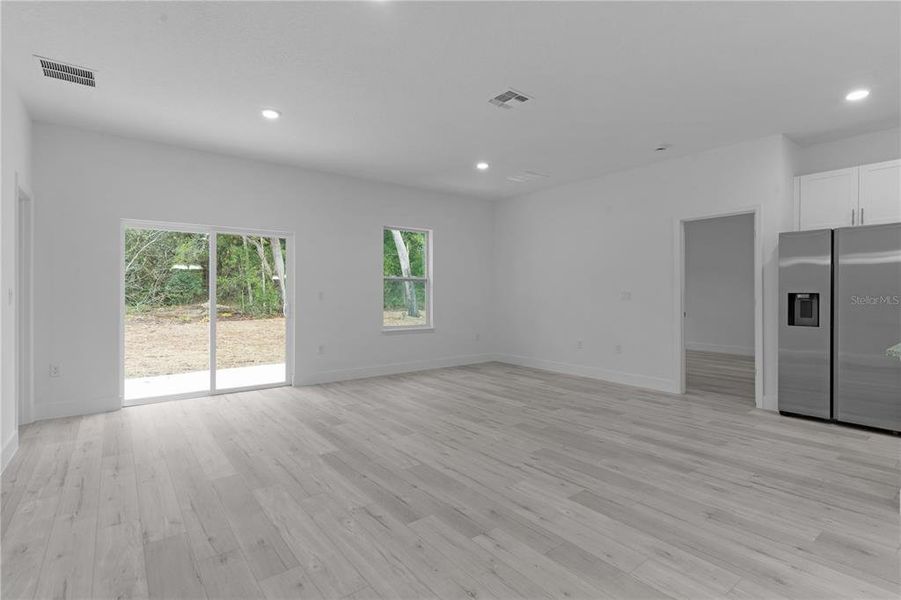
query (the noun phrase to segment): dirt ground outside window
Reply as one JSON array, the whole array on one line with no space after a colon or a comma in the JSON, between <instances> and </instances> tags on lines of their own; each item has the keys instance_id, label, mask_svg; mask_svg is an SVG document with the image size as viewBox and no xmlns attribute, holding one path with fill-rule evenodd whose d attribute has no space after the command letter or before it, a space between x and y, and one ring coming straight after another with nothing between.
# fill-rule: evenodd
<instances>
[{"instance_id":1,"label":"dirt ground outside window","mask_svg":"<svg viewBox=\"0 0 901 600\"><path fill-rule=\"evenodd\" d=\"M126 314L125 323L125 379L209 370L209 321L205 304L154 309L144 312ZM217 320L217 355L218 369L284 363L286 326L284 317L253 318L246 316L220 316Z\"/></svg>"}]
</instances>

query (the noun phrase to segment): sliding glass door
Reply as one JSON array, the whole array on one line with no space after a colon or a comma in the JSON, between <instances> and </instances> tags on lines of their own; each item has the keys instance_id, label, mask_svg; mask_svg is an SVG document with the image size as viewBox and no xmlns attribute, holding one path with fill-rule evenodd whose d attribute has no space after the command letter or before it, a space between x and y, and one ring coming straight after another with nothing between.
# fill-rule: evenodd
<instances>
[{"instance_id":1,"label":"sliding glass door","mask_svg":"<svg viewBox=\"0 0 901 600\"><path fill-rule=\"evenodd\" d=\"M211 228L197 228L129 222L123 228L122 396L124 404L136 404L157 399L201 395L223 391L264 387L289 383L290 314L289 236L255 232L221 232Z\"/></svg>"},{"instance_id":2,"label":"sliding glass door","mask_svg":"<svg viewBox=\"0 0 901 600\"><path fill-rule=\"evenodd\" d=\"M210 355L208 306L209 292L209 234L155 229L127 228L125 232L124 275L124 394L125 400L205 392L210 389Z\"/></svg>"},{"instance_id":3,"label":"sliding glass door","mask_svg":"<svg viewBox=\"0 0 901 600\"><path fill-rule=\"evenodd\" d=\"M216 362L216 384L218 389L232 389L286 382L286 299L288 286L284 258L287 253L287 241L284 237L235 234L217 234L216 239Z\"/></svg>"}]
</instances>

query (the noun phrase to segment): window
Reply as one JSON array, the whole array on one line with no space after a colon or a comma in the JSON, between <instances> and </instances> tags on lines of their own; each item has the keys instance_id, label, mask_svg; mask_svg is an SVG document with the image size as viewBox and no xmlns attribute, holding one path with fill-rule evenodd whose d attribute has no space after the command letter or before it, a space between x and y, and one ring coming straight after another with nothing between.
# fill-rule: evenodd
<instances>
[{"instance_id":1,"label":"window","mask_svg":"<svg viewBox=\"0 0 901 600\"><path fill-rule=\"evenodd\" d=\"M430 232L425 230L399 229L386 227L383 232L383 274L384 278L383 299L383 326L386 330L412 328L424 329L432 327L431 282L431 260Z\"/></svg>"}]
</instances>

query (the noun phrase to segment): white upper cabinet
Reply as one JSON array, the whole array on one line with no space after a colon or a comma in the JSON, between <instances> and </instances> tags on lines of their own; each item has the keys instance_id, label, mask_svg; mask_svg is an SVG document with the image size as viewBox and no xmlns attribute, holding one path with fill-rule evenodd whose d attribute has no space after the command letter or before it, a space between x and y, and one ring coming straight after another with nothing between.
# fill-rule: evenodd
<instances>
[{"instance_id":1,"label":"white upper cabinet","mask_svg":"<svg viewBox=\"0 0 901 600\"><path fill-rule=\"evenodd\" d=\"M856 167L798 177L796 186L799 229L806 230L844 227L857 224L858 195L858 168Z\"/></svg>"},{"instance_id":2,"label":"white upper cabinet","mask_svg":"<svg viewBox=\"0 0 901 600\"><path fill-rule=\"evenodd\" d=\"M796 222L798 230L806 230L901 222L901 159L797 177L795 178L795 200Z\"/></svg>"},{"instance_id":3,"label":"white upper cabinet","mask_svg":"<svg viewBox=\"0 0 901 600\"><path fill-rule=\"evenodd\" d=\"M901 222L901 160L896 160L860 166L860 191L859 195L860 223L865 225L882 223Z\"/></svg>"}]
</instances>

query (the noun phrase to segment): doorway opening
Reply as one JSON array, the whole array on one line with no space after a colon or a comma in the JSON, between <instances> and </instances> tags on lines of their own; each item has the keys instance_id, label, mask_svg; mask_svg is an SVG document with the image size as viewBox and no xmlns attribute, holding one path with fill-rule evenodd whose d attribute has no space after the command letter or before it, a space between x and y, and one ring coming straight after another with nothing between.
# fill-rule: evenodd
<instances>
[{"instance_id":1,"label":"doorway opening","mask_svg":"<svg viewBox=\"0 0 901 600\"><path fill-rule=\"evenodd\" d=\"M289 276L292 238L288 233L222 230L218 228L124 221L122 231L122 267L121 394L124 405L285 385L291 381L291 305L293 282Z\"/></svg>"},{"instance_id":2,"label":"doorway opening","mask_svg":"<svg viewBox=\"0 0 901 600\"><path fill-rule=\"evenodd\" d=\"M757 327L758 283L756 261L757 252L755 212L743 213L682 221L682 312L681 316L682 392L702 395L753 407L758 402Z\"/></svg>"}]
</instances>

